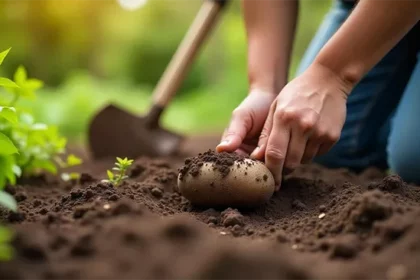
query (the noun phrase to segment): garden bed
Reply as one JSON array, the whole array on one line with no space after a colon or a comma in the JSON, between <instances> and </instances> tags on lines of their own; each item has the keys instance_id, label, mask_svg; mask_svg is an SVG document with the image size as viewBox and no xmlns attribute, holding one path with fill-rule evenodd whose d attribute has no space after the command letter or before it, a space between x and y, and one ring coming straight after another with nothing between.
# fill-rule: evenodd
<instances>
[{"instance_id":1,"label":"garden bed","mask_svg":"<svg viewBox=\"0 0 420 280\"><path fill-rule=\"evenodd\" d=\"M195 279L199 278L216 279L273 279L354 278L403 279L420 277L420 188L403 183L398 176L386 176L374 168L357 175L344 170L330 170L314 165L304 166L286 177L280 191L265 205L253 210L235 209L202 209L194 207L174 190L179 167L185 158L214 147L217 139L197 139L187 145L183 154L178 157L157 159L137 158L130 171L130 178L118 188L100 181L106 177L105 171L113 165L113 161L87 162L79 169L84 171L79 181L65 183L47 176L28 180L15 187L6 189L18 200L19 213L5 212L1 214L3 221L17 231L13 243L17 254L12 261L0 264L1 279L142 279Z\"/></svg>"}]
</instances>

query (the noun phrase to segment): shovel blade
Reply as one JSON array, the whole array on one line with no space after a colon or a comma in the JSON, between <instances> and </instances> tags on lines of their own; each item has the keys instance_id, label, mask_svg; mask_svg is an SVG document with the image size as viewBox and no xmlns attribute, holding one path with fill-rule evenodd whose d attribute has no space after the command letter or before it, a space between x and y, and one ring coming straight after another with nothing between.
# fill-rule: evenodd
<instances>
[{"instance_id":1,"label":"shovel blade","mask_svg":"<svg viewBox=\"0 0 420 280\"><path fill-rule=\"evenodd\" d=\"M183 139L182 136L159 127L149 128L146 124L146 119L143 117L136 116L112 104L107 106L103 109L93 118L89 127L88 138L90 150L93 158L126 157L133 159L142 156L157 157L174 155L176 153Z\"/></svg>"}]
</instances>

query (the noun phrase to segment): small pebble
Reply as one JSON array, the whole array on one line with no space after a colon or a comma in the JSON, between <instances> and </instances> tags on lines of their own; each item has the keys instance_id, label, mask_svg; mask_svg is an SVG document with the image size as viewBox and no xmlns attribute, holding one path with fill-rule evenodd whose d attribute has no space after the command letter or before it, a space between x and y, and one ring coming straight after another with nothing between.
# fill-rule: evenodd
<instances>
[{"instance_id":1,"label":"small pebble","mask_svg":"<svg viewBox=\"0 0 420 280\"><path fill-rule=\"evenodd\" d=\"M324 218L326 214L325 213L321 213L318 217L320 219Z\"/></svg>"}]
</instances>

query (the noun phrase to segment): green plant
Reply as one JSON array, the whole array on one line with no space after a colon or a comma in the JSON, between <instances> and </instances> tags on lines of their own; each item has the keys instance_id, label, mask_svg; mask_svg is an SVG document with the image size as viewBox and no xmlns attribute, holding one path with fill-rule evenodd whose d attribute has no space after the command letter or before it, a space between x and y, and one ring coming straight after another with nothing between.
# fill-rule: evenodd
<instances>
[{"instance_id":1,"label":"green plant","mask_svg":"<svg viewBox=\"0 0 420 280\"><path fill-rule=\"evenodd\" d=\"M16 184L16 178L25 175L31 175L45 171L56 175L59 167L64 168L80 164L81 162L76 156L70 155L64 160L60 157L66 153L66 149L67 139L60 135L57 127L37 122L34 118L31 113L16 105L20 99L27 99L32 100L36 98L35 91L39 89L43 86L43 82L39 80L28 77L26 70L23 66L19 66L14 75L13 81L6 78L0 78L0 86L3 86L5 90L0 98L0 189L8 183L12 185ZM10 49L0 53L0 64L4 60ZM77 174L72 173L72 178L76 177Z\"/></svg>"},{"instance_id":2,"label":"green plant","mask_svg":"<svg viewBox=\"0 0 420 280\"><path fill-rule=\"evenodd\" d=\"M20 98L35 99L35 91L43 86L43 82L36 79L28 78L24 66L19 66L15 73L13 81L4 77L0 77L0 84L5 90L0 97L0 205L12 211L17 211L17 205L13 196L3 190L7 184L15 185L18 178L25 175L31 175L39 172L44 171L56 174L59 167L70 167L81 163L80 159L73 155L69 155L66 160L62 160L60 156L66 152L66 138L60 136L56 127L36 122L33 116L27 111L16 105ZM12 258L12 249L9 244L12 234L8 229L0 226L0 260L6 260ZM10 49L0 53L0 65L2 64Z\"/></svg>"},{"instance_id":3,"label":"green plant","mask_svg":"<svg viewBox=\"0 0 420 280\"><path fill-rule=\"evenodd\" d=\"M122 158L117 157L117 162L115 163L115 167L112 168L112 170L117 171L115 175L111 170L107 170L108 179L101 180L104 182L109 182L113 184L115 186L119 186L124 180L128 178L126 174L128 168L132 165L133 161L126 158L122 159Z\"/></svg>"}]
</instances>

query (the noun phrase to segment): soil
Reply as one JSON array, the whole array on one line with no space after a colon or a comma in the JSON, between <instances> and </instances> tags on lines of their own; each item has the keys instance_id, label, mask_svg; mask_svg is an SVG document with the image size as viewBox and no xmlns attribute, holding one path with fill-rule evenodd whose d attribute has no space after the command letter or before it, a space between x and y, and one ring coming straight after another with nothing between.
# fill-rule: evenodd
<instances>
[{"instance_id":1,"label":"soil","mask_svg":"<svg viewBox=\"0 0 420 280\"><path fill-rule=\"evenodd\" d=\"M196 156L187 158L184 163L184 165L179 169L180 177L181 182L185 175L189 174L194 177L198 175L202 166L206 163L212 163L215 171L216 169L223 176L221 177L226 177L230 172L231 168L235 163L239 165L244 162L245 156L235 153L229 153L225 152L217 153L210 149L204 153L200 153Z\"/></svg>"},{"instance_id":2,"label":"soil","mask_svg":"<svg viewBox=\"0 0 420 280\"><path fill-rule=\"evenodd\" d=\"M400 177L371 168L357 175L344 169L329 170L316 165L304 166L286 176L279 192L266 204L255 209L215 208L196 208L176 192L176 178L188 154L170 158L138 158L129 172L130 178L118 188L100 181L105 177L105 170L113 165L112 161L86 162L82 168L83 176L76 182L63 183L52 177L42 176L21 182L18 186L6 189L19 201L19 213L3 211L0 215L5 223L15 230L15 259L0 265L0 279L142 279L314 279L420 279L420 188L403 182ZM196 141L202 152L214 147L213 142ZM192 146L188 146L192 157L198 151Z\"/></svg>"}]
</instances>

